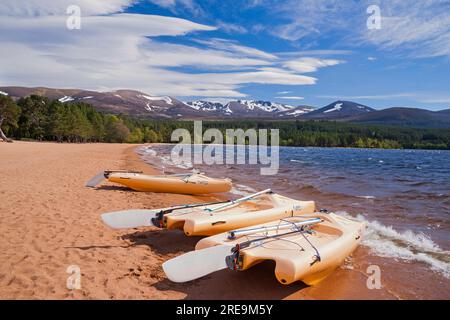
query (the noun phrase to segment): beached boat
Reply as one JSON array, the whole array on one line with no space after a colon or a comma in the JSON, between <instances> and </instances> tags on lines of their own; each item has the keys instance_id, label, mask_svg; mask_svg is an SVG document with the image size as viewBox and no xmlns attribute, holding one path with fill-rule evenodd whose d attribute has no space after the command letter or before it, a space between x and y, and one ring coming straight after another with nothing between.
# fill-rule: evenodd
<instances>
[{"instance_id":1,"label":"beached boat","mask_svg":"<svg viewBox=\"0 0 450 320\"><path fill-rule=\"evenodd\" d=\"M232 270L246 270L257 264L266 260L275 261L275 276L280 283L285 284L301 281L309 285L317 284L344 262L345 258L353 252L360 242L365 223L355 220L342 217L332 213L314 213L307 215L290 217L244 229L239 229L219 234L200 240L196 246L196 250L177 257L164 263L163 268L169 279L176 282L183 282L192 280L222 269L228 268Z\"/></svg>"},{"instance_id":2,"label":"beached boat","mask_svg":"<svg viewBox=\"0 0 450 320\"><path fill-rule=\"evenodd\" d=\"M197 173L193 173L166 175L148 175L138 171L105 170L87 182L86 186L93 187L97 186L102 180L106 179L111 182L118 183L137 191L155 192L164 193L191 194L203 194L227 192L231 190L232 184L231 179L219 179L208 177L202 174Z\"/></svg>"},{"instance_id":3,"label":"beached boat","mask_svg":"<svg viewBox=\"0 0 450 320\"><path fill-rule=\"evenodd\" d=\"M102 217L104 223L114 228L130 228L154 225L161 228L174 229L181 229L189 236L207 236L238 228L240 228L293 216L311 213L315 211L315 205L314 201L304 201L296 200L273 193L268 189L236 200L224 201L217 203L190 205L159 209L147 210L130 210L107 213L103 214Z\"/></svg>"}]
</instances>

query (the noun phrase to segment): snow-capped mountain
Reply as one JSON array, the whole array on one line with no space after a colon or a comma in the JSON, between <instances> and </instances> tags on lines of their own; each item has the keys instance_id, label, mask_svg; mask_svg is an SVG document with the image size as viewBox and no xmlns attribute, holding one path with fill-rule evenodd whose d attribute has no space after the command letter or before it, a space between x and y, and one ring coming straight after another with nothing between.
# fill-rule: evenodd
<instances>
[{"instance_id":1,"label":"snow-capped mountain","mask_svg":"<svg viewBox=\"0 0 450 320\"><path fill-rule=\"evenodd\" d=\"M186 105L198 111L219 112L224 109L224 107L221 103L215 102L206 101L202 100L198 100L198 101L187 102Z\"/></svg>"},{"instance_id":2,"label":"snow-capped mountain","mask_svg":"<svg viewBox=\"0 0 450 320\"><path fill-rule=\"evenodd\" d=\"M267 101L253 100L241 100L231 101L225 104L214 102L199 100L185 103L185 104L198 111L203 111L229 117L237 116L252 117L264 117L273 116L274 113L279 113L296 109L296 107L289 105Z\"/></svg>"},{"instance_id":3,"label":"snow-capped mountain","mask_svg":"<svg viewBox=\"0 0 450 320\"><path fill-rule=\"evenodd\" d=\"M224 119L268 119L287 120L291 119L304 120L337 120L375 124L406 125L421 127L441 127L448 128L450 121L450 110L435 111L407 108L392 108L381 110L376 110L364 105L349 101L336 101L320 109L305 105L293 106L268 101L252 100L235 100L224 104L202 100L189 102L184 102L169 96L157 96L133 90L119 90L107 92L101 92L77 89L58 89L39 87L34 88L20 87L0 87L0 95L9 96L16 100L22 97L33 95L45 96L50 100L57 100L65 104L76 102L82 102L91 104L100 111L113 114L125 114L135 117L147 119L182 119L186 120L201 119L219 120Z\"/></svg>"},{"instance_id":4,"label":"snow-capped mountain","mask_svg":"<svg viewBox=\"0 0 450 320\"><path fill-rule=\"evenodd\" d=\"M325 119L323 120L336 119L351 118L374 111L376 110L364 105L349 101L343 101L339 100L332 103L324 107L310 112L304 115L304 118L311 119Z\"/></svg>"},{"instance_id":5,"label":"snow-capped mountain","mask_svg":"<svg viewBox=\"0 0 450 320\"><path fill-rule=\"evenodd\" d=\"M166 96L155 96L138 91L132 90L119 90L107 92L101 92L77 89L58 89L39 87L34 88L18 87L2 87L1 91L9 95L14 98L19 98L35 94L44 96L51 100L57 100L62 103L83 102L91 104L101 111L112 113L122 113L134 116L148 118L178 118L183 116L176 116L183 113L178 111L188 108L183 102L172 97Z\"/></svg>"},{"instance_id":6,"label":"snow-capped mountain","mask_svg":"<svg viewBox=\"0 0 450 320\"><path fill-rule=\"evenodd\" d=\"M276 103L268 101L254 100L237 100L236 102L244 106L248 110L261 110L267 112L281 112L293 109L296 107L294 106L284 104Z\"/></svg>"},{"instance_id":7,"label":"snow-capped mountain","mask_svg":"<svg viewBox=\"0 0 450 320\"><path fill-rule=\"evenodd\" d=\"M58 100L62 103L82 102L91 104L101 111L116 114L120 113L142 118L155 119L334 119L351 118L374 110L369 107L349 101L337 101L319 110L309 106L295 106L268 101L256 100L236 100L226 103L214 102L203 100L184 102L170 96L158 96L133 90L120 90L104 92L76 89L56 89L40 87L35 88L17 87L0 87L1 94L6 94L15 99L34 94L44 96L52 100Z\"/></svg>"}]
</instances>

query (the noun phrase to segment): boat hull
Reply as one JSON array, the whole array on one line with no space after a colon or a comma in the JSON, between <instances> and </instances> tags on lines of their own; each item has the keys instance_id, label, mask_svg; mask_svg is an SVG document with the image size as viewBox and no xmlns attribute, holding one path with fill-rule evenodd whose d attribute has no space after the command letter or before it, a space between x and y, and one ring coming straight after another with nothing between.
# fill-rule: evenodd
<instances>
[{"instance_id":1,"label":"boat hull","mask_svg":"<svg viewBox=\"0 0 450 320\"><path fill-rule=\"evenodd\" d=\"M203 194L227 192L231 190L232 184L230 179L217 179L211 178L201 175L194 175L185 177L173 176L154 176L135 173L111 173L108 177L108 181L121 184L136 191L164 193L189 194Z\"/></svg>"},{"instance_id":2,"label":"boat hull","mask_svg":"<svg viewBox=\"0 0 450 320\"><path fill-rule=\"evenodd\" d=\"M164 217L164 227L171 229L182 229L187 236L209 236L213 235L234 229L246 227L297 215L309 214L315 212L315 205L314 201L301 201L292 199L276 194L270 194L272 205L267 205L265 209L262 202L258 208L258 200L250 201L224 211L212 212L208 212L201 208L187 213L180 212L173 214L169 214Z\"/></svg>"},{"instance_id":3,"label":"boat hull","mask_svg":"<svg viewBox=\"0 0 450 320\"><path fill-rule=\"evenodd\" d=\"M241 271L246 270L261 262L268 260L274 261L276 266L274 271L276 279L281 283L287 285L297 281L301 281L308 285L315 285L324 279L343 263L346 258L356 249L360 242L366 225L362 222L351 220L332 214L317 213L312 215L306 215L303 219L320 217L325 221L312 227L313 234L304 233L309 241L308 243L301 234L296 234L264 242L264 245L256 245L240 251L238 260L237 269ZM196 246L196 250L218 245L227 244L234 245L249 240L245 236L240 239L231 240L227 239L227 232L199 240ZM253 227L272 226L279 222L272 222ZM287 218L282 221L290 220L294 221L298 218ZM258 238L254 234L252 238ZM318 250L316 251L310 243Z\"/></svg>"}]
</instances>

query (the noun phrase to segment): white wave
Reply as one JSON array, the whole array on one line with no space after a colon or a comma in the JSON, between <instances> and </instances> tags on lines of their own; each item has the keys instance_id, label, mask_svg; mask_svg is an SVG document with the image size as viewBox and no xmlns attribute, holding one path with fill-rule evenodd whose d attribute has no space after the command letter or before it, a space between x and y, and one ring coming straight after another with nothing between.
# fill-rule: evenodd
<instances>
[{"instance_id":1,"label":"white wave","mask_svg":"<svg viewBox=\"0 0 450 320\"><path fill-rule=\"evenodd\" d=\"M193 169L193 167L192 163L188 162L183 162L174 166L178 167L176 168L185 169Z\"/></svg>"},{"instance_id":2,"label":"white wave","mask_svg":"<svg viewBox=\"0 0 450 320\"><path fill-rule=\"evenodd\" d=\"M375 199L376 197L375 196L365 195L363 196L357 196L355 197L366 199Z\"/></svg>"},{"instance_id":3,"label":"white wave","mask_svg":"<svg viewBox=\"0 0 450 320\"><path fill-rule=\"evenodd\" d=\"M151 148L153 147L147 146L142 146L137 149L137 153L143 156L156 156L157 154L157 152L156 151Z\"/></svg>"},{"instance_id":4,"label":"white wave","mask_svg":"<svg viewBox=\"0 0 450 320\"><path fill-rule=\"evenodd\" d=\"M171 159L170 156L162 156L161 155L160 160L163 166L174 166L174 164Z\"/></svg>"},{"instance_id":5,"label":"white wave","mask_svg":"<svg viewBox=\"0 0 450 320\"><path fill-rule=\"evenodd\" d=\"M192 162L188 161L181 161L181 163L177 163L173 162L171 156L161 156L160 159L163 166L164 167L176 167L182 169L192 169L193 167L193 166Z\"/></svg>"},{"instance_id":6,"label":"white wave","mask_svg":"<svg viewBox=\"0 0 450 320\"><path fill-rule=\"evenodd\" d=\"M139 148L135 149L135 152L139 154L139 155L143 155L145 150L145 147L137 147Z\"/></svg>"},{"instance_id":7,"label":"white wave","mask_svg":"<svg viewBox=\"0 0 450 320\"><path fill-rule=\"evenodd\" d=\"M370 248L371 253L383 257L405 260L406 261L417 261L427 264L431 269L440 273L447 278L450 278L450 252L442 249L432 240L426 234L419 232L417 233L410 230L402 232L397 231L391 226L386 226L375 220L373 221L367 220L363 215L359 214L356 219L367 222L368 227L363 238L362 244ZM344 216L350 216L346 211L336 213Z\"/></svg>"},{"instance_id":8,"label":"white wave","mask_svg":"<svg viewBox=\"0 0 450 320\"><path fill-rule=\"evenodd\" d=\"M143 151L146 155L151 156L156 156L157 154L157 152L150 147L143 147Z\"/></svg>"},{"instance_id":9,"label":"white wave","mask_svg":"<svg viewBox=\"0 0 450 320\"><path fill-rule=\"evenodd\" d=\"M145 153L150 156L157 156L157 152L154 150L146 150Z\"/></svg>"}]
</instances>

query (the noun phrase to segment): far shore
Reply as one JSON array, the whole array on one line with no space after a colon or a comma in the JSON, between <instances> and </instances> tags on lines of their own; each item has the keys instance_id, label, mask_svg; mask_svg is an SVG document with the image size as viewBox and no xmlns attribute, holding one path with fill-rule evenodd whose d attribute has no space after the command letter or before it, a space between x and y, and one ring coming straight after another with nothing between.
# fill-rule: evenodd
<instances>
[{"instance_id":1,"label":"far shore","mask_svg":"<svg viewBox=\"0 0 450 320\"><path fill-rule=\"evenodd\" d=\"M343 149L366 150L395 150L418 151L439 151L450 152L450 149L436 148L370 148L364 147L344 146L317 146L287 145L280 145L277 147L292 148L320 148ZM42 143L72 144L100 144L98 145L107 144L113 144L134 146L138 147L142 145L173 145L179 142L167 142L141 143L118 143L96 142L62 142L48 141L44 140L40 141L31 139L19 140L14 140L13 138L13 143L16 142ZM223 144L209 143L202 143L202 145L227 146L226 142ZM0 140L0 144L3 143L8 143ZM147 165L146 168L150 168ZM247 146L249 144L244 144ZM267 146L270 147L270 144Z\"/></svg>"},{"instance_id":2,"label":"far shore","mask_svg":"<svg viewBox=\"0 0 450 320\"><path fill-rule=\"evenodd\" d=\"M385 290L370 290L366 288L366 274L343 267L337 269L332 275L317 286L307 287L301 283L285 286L278 283L273 274L273 264L265 263L245 272L222 271L189 283L175 284L167 280L161 268L161 262L193 249L199 237L186 237L182 232L159 230L153 227L127 230L114 230L104 226L99 215L104 212L134 208L157 208L171 205L216 200L221 196L191 196L134 192L110 183L104 183L96 189L84 187L85 182L103 169L136 169L151 174L159 173L141 160L134 150L140 145L130 144L88 143L82 144L25 142L16 141L12 143L0 143L1 164L0 174L0 299L241 299L396 299L394 295ZM81 269L81 290L66 289L67 268L73 264ZM364 255L364 249L360 247L360 254Z\"/></svg>"}]
</instances>

